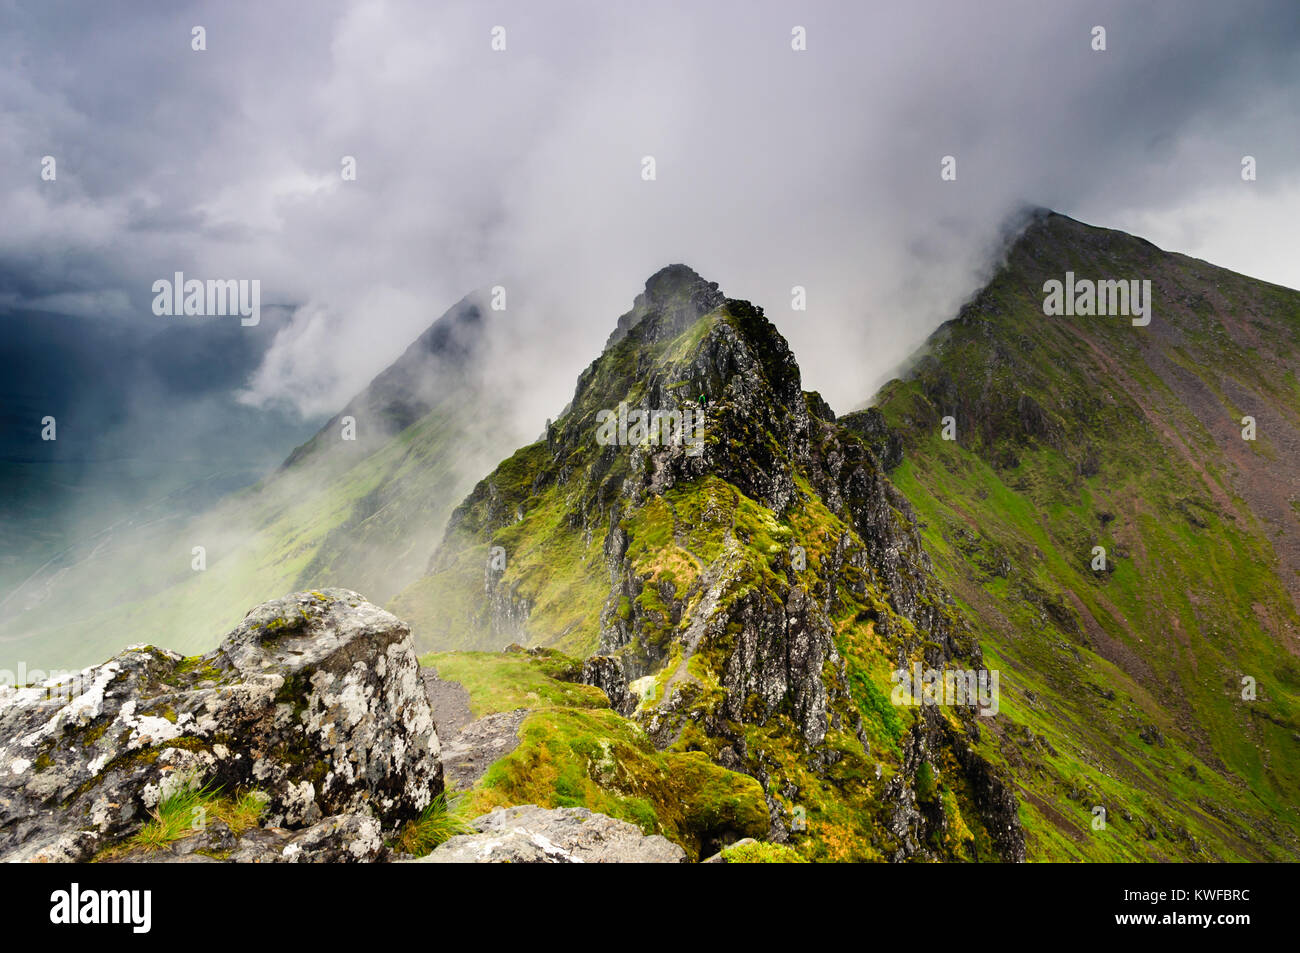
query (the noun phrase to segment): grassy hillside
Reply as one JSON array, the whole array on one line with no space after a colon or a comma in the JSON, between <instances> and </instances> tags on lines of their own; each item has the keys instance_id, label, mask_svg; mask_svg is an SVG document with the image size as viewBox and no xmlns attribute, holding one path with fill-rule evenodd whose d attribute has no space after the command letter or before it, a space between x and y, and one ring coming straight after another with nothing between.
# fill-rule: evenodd
<instances>
[{"instance_id":1,"label":"grassy hillside","mask_svg":"<svg viewBox=\"0 0 1300 953\"><path fill-rule=\"evenodd\" d=\"M740 837L764 837L769 826L762 788L752 778L720 767L698 752L660 752L639 725L611 711L607 696L598 688L576 682L582 663L549 649L499 653L430 653L420 663L435 668L441 677L466 685L475 717L527 708L528 712L519 728L520 745L495 763L464 797L462 811L472 817L501 806L536 804L547 807L583 807L631 822L648 834L661 834L683 847L694 861Z\"/></svg>"},{"instance_id":2,"label":"grassy hillside","mask_svg":"<svg viewBox=\"0 0 1300 953\"><path fill-rule=\"evenodd\" d=\"M883 388L876 408L902 440L902 462L890 474L916 511L935 567L977 629L987 662L1003 673L999 760L1015 774L1031 859L1296 859L1300 854L1300 670L1297 636L1300 440L1300 294L1167 253L1138 239L1055 216L1040 217L1016 243L992 283L936 334L912 374ZM1044 316L1043 283L1069 271L1090 279L1151 279L1155 314L1148 327L1135 327L1127 317ZM1257 420L1257 440L1243 440L1243 415ZM956 440L943 439L943 417L955 417ZM845 422L867 431L871 415L859 414ZM1092 824L1098 805L1107 811L1104 831ZM1243 699L1245 677L1255 680L1255 700ZM1105 548L1105 568L1094 569L1095 547Z\"/></svg>"}]
</instances>

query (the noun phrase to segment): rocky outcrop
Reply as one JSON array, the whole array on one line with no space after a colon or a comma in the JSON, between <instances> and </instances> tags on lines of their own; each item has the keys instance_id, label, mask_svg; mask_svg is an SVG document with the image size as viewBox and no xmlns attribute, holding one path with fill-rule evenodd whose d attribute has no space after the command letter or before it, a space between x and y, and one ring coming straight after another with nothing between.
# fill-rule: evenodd
<instances>
[{"instance_id":1,"label":"rocky outcrop","mask_svg":"<svg viewBox=\"0 0 1300 953\"><path fill-rule=\"evenodd\" d=\"M531 805L497 809L472 821L479 834L454 836L417 863L685 863L686 851L659 835L645 835L632 824L581 808L547 809Z\"/></svg>"},{"instance_id":2,"label":"rocky outcrop","mask_svg":"<svg viewBox=\"0 0 1300 953\"><path fill-rule=\"evenodd\" d=\"M610 700L610 706L621 714L628 715L636 708L638 698L629 691L627 678L622 662L617 658L601 655L588 657L582 667L580 681L602 689Z\"/></svg>"},{"instance_id":3,"label":"rocky outcrop","mask_svg":"<svg viewBox=\"0 0 1300 953\"><path fill-rule=\"evenodd\" d=\"M70 680L25 688L0 688L0 859L81 861L134 835L163 801L180 791L201 789L215 797L233 798L256 791L265 803L257 832L226 842L218 826L204 832L221 843L211 852L246 859L376 859L383 850L379 835L417 816L443 788L438 738L407 625L348 589L294 594L256 607L212 654L189 658L152 646L134 647Z\"/></svg>"},{"instance_id":4,"label":"rocky outcrop","mask_svg":"<svg viewBox=\"0 0 1300 953\"><path fill-rule=\"evenodd\" d=\"M655 745L667 749L690 737L725 766L749 774L766 786L773 838L779 839L800 785L787 779L778 790L767 781L807 772L820 779L855 773L843 765L846 734L859 776L881 777L881 753L870 750L862 715L892 734L894 719L867 671L908 667L983 669L979 642L933 571L911 506L886 475L901 459L901 443L880 414L866 412L845 426L818 395L804 392L799 368L787 343L759 307L730 298L701 313L718 299L692 272L670 268L652 278L638 315L580 377L569 409L547 428L547 441L523 449L482 483L454 513L434 566L433 590L454 592L457 561L470 546L497 545L505 532L534 559L547 552L583 553L583 567L568 578L569 591L587 593L608 584L598 611L599 637L580 677L606 691L615 709L638 719ZM508 608L489 599L479 630L522 632L524 639L550 645L573 630L535 617L536 580L505 573L493 592L510 589ZM877 790L852 795L898 804L897 829L872 832L892 857L936 857L923 825L909 814L922 758L904 762L897 795ZM627 431L627 440L600 441L596 425L624 406L704 415L694 443ZM997 772L963 764L951 782L974 819L1017 826L1001 809ZM926 751L973 745L979 730L972 710L954 711L971 740L951 738L928 720L916 727ZM1001 856L1015 858L1018 828L1009 833Z\"/></svg>"},{"instance_id":5,"label":"rocky outcrop","mask_svg":"<svg viewBox=\"0 0 1300 953\"><path fill-rule=\"evenodd\" d=\"M882 413L876 408L872 408L844 416L838 421L843 425L857 434L872 451L886 470L891 471L901 464L903 457L902 437L889 426Z\"/></svg>"}]
</instances>

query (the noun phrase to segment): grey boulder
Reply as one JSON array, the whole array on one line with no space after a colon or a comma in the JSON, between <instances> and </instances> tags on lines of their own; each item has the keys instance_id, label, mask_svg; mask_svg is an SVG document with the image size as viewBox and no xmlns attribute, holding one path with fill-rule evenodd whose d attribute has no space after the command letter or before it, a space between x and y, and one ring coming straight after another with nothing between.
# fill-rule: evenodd
<instances>
[{"instance_id":1,"label":"grey boulder","mask_svg":"<svg viewBox=\"0 0 1300 953\"><path fill-rule=\"evenodd\" d=\"M686 863L686 851L659 835L646 835L632 824L581 808L542 808L532 804L498 809L474 819L472 824L480 833L453 837L416 863Z\"/></svg>"},{"instance_id":2,"label":"grey boulder","mask_svg":"<svg viewBox=\"0 0 1300 953\"><path fill-rule=\"evenodd\" d=\"M0 687L0 860L83 861L134 833L161 801L182 788L204 785L229 795L256 790L269 799L260 824L273 833L225 845L236 859L267 859L272 848L278 859L376 859L381 852L380 831L392 831L419 814L443 788L439 741L407 625L350 590L296 593L255 607L214 652L190 658L152 646L134 647L71 678L23 688Z\"/></svg>"}]
</instances>

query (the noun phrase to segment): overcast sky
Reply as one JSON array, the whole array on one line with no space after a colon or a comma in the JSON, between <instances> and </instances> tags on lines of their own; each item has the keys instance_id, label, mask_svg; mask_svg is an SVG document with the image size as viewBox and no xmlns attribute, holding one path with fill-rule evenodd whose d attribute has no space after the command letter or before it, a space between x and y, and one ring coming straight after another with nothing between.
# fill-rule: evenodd
<instances>
[{"instance_id":1,"label":"overcast sky","mask_svg":"<svg viewBox=\"0 0 1300 953\"><path fill-rule=\"evenodd\" d=\"M153 316L151 283L181 270L190 278L260 278L263 306L283 305L282 317L239 332L261 337L239 374L213 374L212 388L238 389L254 406L288 402L310 416L335 411L449 306L469 291L502 284L524 357L502 375L524 375L536 388L520 411L540 422L563 407L575 380L653 270L679 260L765 309L790 340L806 377L841 412L861 404L890 371L981 282L1003 220L1022 203L1038 204L1281 284L1300 287L1295 237L1300 202L1300 3L1279 2L1062 2L754 3L359 2L79 3L0 1L0 307L44 309L146 328L197 320ZM807 287L807 312L790 310L791 286ZM1258 181L1242 182L1241 156L1257 157ZM940 181L942 156L957 157L957 181ZM188 387L203 386L202 363L191 354ZM57 180L41 181L44 155L56 157ZM355 156L357 180L342 180L341 158ZM657 180L642 180L642 157L655 157ZM806 28L806 51L791 49L793 27ZM506 50L492 50L492 27L505 27ZM1106 51L1092 50L1095 25L1106 27ZM207 50L192 50L192 27L203 26Z\"/></svg>"}]
</instances>

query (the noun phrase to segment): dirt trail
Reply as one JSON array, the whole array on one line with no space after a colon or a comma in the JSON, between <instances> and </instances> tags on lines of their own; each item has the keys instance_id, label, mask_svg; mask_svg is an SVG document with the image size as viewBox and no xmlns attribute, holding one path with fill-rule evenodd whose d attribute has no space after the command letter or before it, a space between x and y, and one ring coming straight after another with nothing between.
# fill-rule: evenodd
<instances>
[{"instance_id":1,"label":"dirt trail","mask_svg":"<svg viewBox=\"0 0 1300 953\"><path fill-rule=\"evenodd\" d=\"M444 744L459 733L468 724L474 720L470 705L470 696L467 690L458 682L442 679L437 673L436 669L421 667L420 672L432 708L436 728L440 741Z\"/></svg>"},{"instance_id":2,"label":"dirt trail","mask_svg":"<svg viewBox=\"0 0 1300 953\"><path fill-rule=\"evenodd\" d=\"M442 679L433 668L423 668L421 674L434 714L434 719L440 742L445 784L448 789L455 792L468 790L482 777L494 762L513 751L519 744L518 730L530 710L522 708L510 712L492 713L475 720L470 705L470 693L458 682Z\"/></svg>"}]
</instances>

